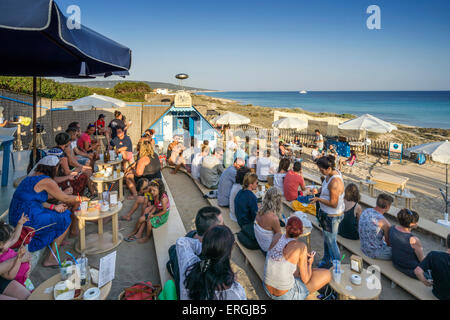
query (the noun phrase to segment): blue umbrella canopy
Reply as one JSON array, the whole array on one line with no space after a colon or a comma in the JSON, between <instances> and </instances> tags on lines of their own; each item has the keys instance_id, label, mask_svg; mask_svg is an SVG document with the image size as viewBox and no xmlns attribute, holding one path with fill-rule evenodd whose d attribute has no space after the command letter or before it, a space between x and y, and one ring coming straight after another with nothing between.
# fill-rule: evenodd
<instances>
[{"instance_id":1,"label":"blue umbrella canopy","mask_svg":"<svg viewBox=\"0 0 450 320\"><path fill-rule=\"evenodd\" d=\"M131 50L83 25L78 28L69 28L67 22L68 18L64 16L56 3L52 0L0 0L0 74L7 76L17 76L81 77L119 75L127 75L131 65Z\"/></svg>"}]
</instances>

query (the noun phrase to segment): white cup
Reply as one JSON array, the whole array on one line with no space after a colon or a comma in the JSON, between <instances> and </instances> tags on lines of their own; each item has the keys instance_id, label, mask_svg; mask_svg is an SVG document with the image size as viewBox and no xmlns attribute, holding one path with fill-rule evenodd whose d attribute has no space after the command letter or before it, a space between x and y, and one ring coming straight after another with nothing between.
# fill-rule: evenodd
<instances>
[{"instance_id":1,"label":"white cup","mask_svg":"<svg viewBox=\"0 0 450 320\"><path fill-rule=\"evenodd\" d=\"M99 158L100 162L104 162L104 154L101 153L99 156Z\"/></svg>"},{"instance_id":2,"label":"white cup","mask_svg":"<svg viewBox=\"0 0 450 320\"><path fill-rule=\"evenodd\" d=\"M116 157L115 151L111 150L109 151L110 155L110 159L111 161L115 161L115 157Z\"/></svg>"}]
</instances>

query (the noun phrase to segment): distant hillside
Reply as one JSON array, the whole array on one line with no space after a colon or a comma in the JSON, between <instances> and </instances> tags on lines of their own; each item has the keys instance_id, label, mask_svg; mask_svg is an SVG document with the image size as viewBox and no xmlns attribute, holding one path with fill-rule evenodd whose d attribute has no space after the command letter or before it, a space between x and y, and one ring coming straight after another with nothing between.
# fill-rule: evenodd
<instances>
[{"instance_id":1,"label":"distant hillside","mask_svg":"<svg viewBox=\"0 0 450 320\"><path fill-rule=\"evenodd\" d=\"M87 87L96 88L113 88L116 84L130 81L135 82L143 82L150 86L152 89L161 88L166 88L170 90L179 90L182 88L178 85L169 83L159 82L142 81L128 80L106 80L102 81L95 80L91 81L76 81L64 82L73 85L78 85ZM184 86L185 90L200 91L214 91L214 90Z\"/></svg>"}]
</instances>

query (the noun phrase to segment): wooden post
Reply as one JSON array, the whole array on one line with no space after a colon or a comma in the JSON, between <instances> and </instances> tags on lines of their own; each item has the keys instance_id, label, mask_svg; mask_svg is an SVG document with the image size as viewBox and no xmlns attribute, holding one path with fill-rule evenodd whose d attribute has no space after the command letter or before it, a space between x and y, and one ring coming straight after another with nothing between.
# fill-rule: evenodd
<instances>
[{"instance_id":1,"label":"wooden post","mask_svg":"<svg viewBox=\"0 0 450 320\"><path fill-rule=\"evenodd\" d=\"M37 135L36 130L37 132L37 124L36 126L37 120L37 105L36 107L37 101L37 91L36 93L37 87L37 81L36 77L33 77L33 141L33 157L32 161L33 165L35 164L37 153L36 147L37 147L36 139Z\"/></svg>"}]
</instances>

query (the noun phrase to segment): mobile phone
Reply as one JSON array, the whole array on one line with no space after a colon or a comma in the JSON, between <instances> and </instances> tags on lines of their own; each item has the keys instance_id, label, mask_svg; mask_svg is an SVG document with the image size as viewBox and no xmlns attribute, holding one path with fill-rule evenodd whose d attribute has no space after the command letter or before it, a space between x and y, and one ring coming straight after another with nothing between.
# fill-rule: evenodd
<instances>
[{"instance_id":1,"label":"mobile phone","mask_svg":"<svg viewBox=\"0 0 450 320\"><path fill-rule=\"evenodd\" d=\"M313 256L315 256L316 252L317 251L312 251L311 254Z\"/></svg>"}]
</instances>

